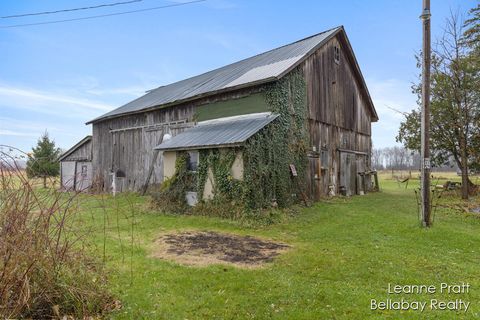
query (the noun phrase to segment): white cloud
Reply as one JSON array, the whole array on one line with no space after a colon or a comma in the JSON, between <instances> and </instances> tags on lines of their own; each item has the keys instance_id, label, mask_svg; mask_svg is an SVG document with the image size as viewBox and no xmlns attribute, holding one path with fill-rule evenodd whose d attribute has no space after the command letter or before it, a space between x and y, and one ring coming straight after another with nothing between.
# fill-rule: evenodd
<instances>
[{"instance_id":1,"label":"white cloud","mask_svg":"<svg viewBox=\"0 0 480 320\"><path fill-rule=\"evenodd\" d=\"M55 86L54 89L48 90L8 84L0 80L0 139L2 143L17 147L23 150L29 150L44 132L48 131L51 137L62 147L70 146L87 134L91 129L83 124L86 122L116 107L115 106L92 98L79 87L73 85Z\"/></svg>"},{"instance_id":2,"label":"white cloud","mask_svg":"<svg viewBox=\"0 0 480 320\"><path fill-rule=\"evenodd\" d=\"M38 136L32 133L21 132L8 130L2 129L0 129L0 136L17 136L32 137L36 137Z\"/></svg>"},{"instance_id":3,"label":"white cloud","mask_svg":"<svg viewBox=\"0 0 480 320\"><path fill-rule=\"evenodd\" d=\"M372 124L372 139L375 147L386 147L396 144L395 137L397 135L400 124L404 117L400 112L408 112L416 107L416 96L411 93L411 84L405 81L394 79L378 80L380 79L367 79L367 83L371 96L379 117L379 122Z\"/></svg>"},{"instance_id":4,"label":"white cloud","mask_svg":"<svg viewBox=\"0 0 480 320\"><path fill-rule=\"evenodd\" d=\"M0 85L0 96L2 99L3 105L8 105L7 101L13 102L19 106L19 102L27 102L27 105L46 106L54 107L57 106L65 108L67 106L72 105L74 106L97 110L106 111L113 109L113 106L106 104L76 97L66 96L60 94L49 92L44 92L32 89L28 89L15 87L3 86Z\"/></svg>"}]
</instances>

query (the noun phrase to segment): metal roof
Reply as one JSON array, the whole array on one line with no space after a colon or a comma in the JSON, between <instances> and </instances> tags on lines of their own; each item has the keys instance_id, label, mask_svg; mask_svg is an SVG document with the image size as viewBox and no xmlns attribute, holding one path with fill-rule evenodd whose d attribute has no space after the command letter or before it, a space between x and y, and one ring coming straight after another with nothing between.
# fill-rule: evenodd
<instances>
[{"instance_id":1,"label":"metal roof","mask_svg":"<svg viewBox=\"0 0 480 320\"><path fill-rule=\"evenodd\" d=\"M257 55L188 79L177 82L151 90L146 94L122 106L86 123L87 124L110 118L116 117L120 115L133 113L156 107L178 103L213 93L233 90L239 88L276 80L282 76L320 46L343 27L337 27L281 47Z\"/></svg>"},{"instance_id":2,"label":"metal roof","mask_svg":"<svg viewBox=\"0 0 480 320\"><path fill-rule=\"evenodd\" d=\"M200 122L195 126L190 128L157 146L155 149L160 150L180 150L197 149L239 146L243 144L246 140L255 134L271 122L278 117L278 115L267 112L222 118Z\"/></svg>"}]
</instances>

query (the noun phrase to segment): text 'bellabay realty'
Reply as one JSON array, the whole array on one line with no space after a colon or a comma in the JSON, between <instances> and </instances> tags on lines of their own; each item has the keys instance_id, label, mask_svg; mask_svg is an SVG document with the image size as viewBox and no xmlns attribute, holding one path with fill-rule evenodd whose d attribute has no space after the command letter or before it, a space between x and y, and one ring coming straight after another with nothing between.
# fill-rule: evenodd
<instances>
[{"instance_id":1,"label":"text 'bellabay realty'","mask_svg":"<svg viewBox=\"0 0 480 320\"><path fill-rule=\"evenodd\" d=\"M441 310L460 311L467 312L470 306L470 302L459 298L446 300L434 298L422 301L418 300L410 300L402 298L398 299L384 299L386 300L371 299L370 304L370 310L414 310L422 312L428 308L431 310ZM453 284L441 283L438 285L398 285L388 283L387 293L390 295L429 294L448 294L453 295L464 294L468 294L470 289L470 283Z\"/></svg>"}]
</instances>

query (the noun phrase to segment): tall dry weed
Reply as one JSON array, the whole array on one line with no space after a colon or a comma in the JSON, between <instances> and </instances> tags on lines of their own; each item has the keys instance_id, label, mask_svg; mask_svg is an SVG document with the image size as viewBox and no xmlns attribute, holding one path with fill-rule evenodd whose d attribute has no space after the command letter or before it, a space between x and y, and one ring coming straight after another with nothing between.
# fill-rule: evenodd
<instances>
[{"instance_id":1,"label":"tall dry weed","mask_svg":"<svg viewBox=\"0 0 480 320\"><path fill-rule=\"evenodd\" d=\"M0 150L0 318L47 318L68 315L78 318L100 315L106 310L111 299L106 289L106 281L101 263L88 254L88 246L85 240L85 234L75 222L78 214L77 193L62 193L53 188L47 189L35 188L22 170L17 167L16 157L7 152Z\"/></svg>"}]
</instances>

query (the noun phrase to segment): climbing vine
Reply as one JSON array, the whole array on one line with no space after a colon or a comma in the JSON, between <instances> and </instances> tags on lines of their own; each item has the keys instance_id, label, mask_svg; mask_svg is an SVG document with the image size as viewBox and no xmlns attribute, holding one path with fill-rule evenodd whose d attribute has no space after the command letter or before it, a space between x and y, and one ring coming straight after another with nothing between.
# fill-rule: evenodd
<instances>
[{"instance_id":1,"label":"climbing vine","mask_svg":"<svg viewBox=\"0 0 480 320\"><path fill-rule=\"evenodd\" d=\"M295 202L298 198L291 196L299 193L305 172L307 162L306 153L308 138L306 129L307 117L306 84L302 73L298 68L282 79L268 86L265 91L266 100L272 112L280 116L268 126L249 140L244 150L244 162L245 166L244 177L246 203L249 208L255 209L273 206L285 207ZM290 164L294 164L298 174L298 180L293 180L290 170Z\"/></svg>"},{"instance_id":2,"label":"climbing vine","mask_svg":"<svg viewBox=\"0 0 480 320\"><path fill-rule=\"evenodd\" d=\"M248 140L241 150L235 148L221 149L210 149L200 150L199 164L196 175L196 181L192 180L187 169L188 153L177 153L176 174L168 181L164 182L164 187L156 198L162 200L156 202L169 204L170 209L186 211L188 207L185 201L185 192L195 189L199 200L203 197L205 185L211 171L213 178L213 200L205 202L201 201L192 211L201 214L206 214L237 218L254 214L262 209L273 207L286 207L296 202L304 179L307 163L306 150L308 145L306 87L304 77L300 69L296 69L280 80L266 86L265 91L265 97L271 111L279 116L271 123ZM234 179L232 175L232 166L239 151L242 152L244 167L243 180ZM292 163L295 167L299 178L293 178L290 169ZM176 201L181 205L176 208L171 204Z\"/></svg>"},{"instance_id":3,"label":"climbing vine","mask_svg":"<svg viewBox=\"0 0 480 320\"><path fill-rule=\"evenodd\" d=\"M198 175L197 182L198 180L197 190L199 197L203 196L205 184L208 178L208 169L212 170L213 178L214 181L213 188L214 197L221 197L227 200L243 198L243 185L242 181L233 178L232 169L238 150L235 148L230 148L228 149L206 149L200 151L200 163L197 171Z\"/></svg>"},{"instance_id":4,"label":"climbing vine","mask_svg":"<svg viewBox=\"0 0 480 320\"><path fill-rule=\"evenodd\" d=\"M187 191L191 191L195 184L195 175L188 171L187 165L189 158L189 154L186 152L177 152L174 175L170 178L165 180L158 191L152 193L153 202L158 207L164 210L172 212L182 212L188 209L188 207L185 196Z\"/></svg>"}]
</instances>

